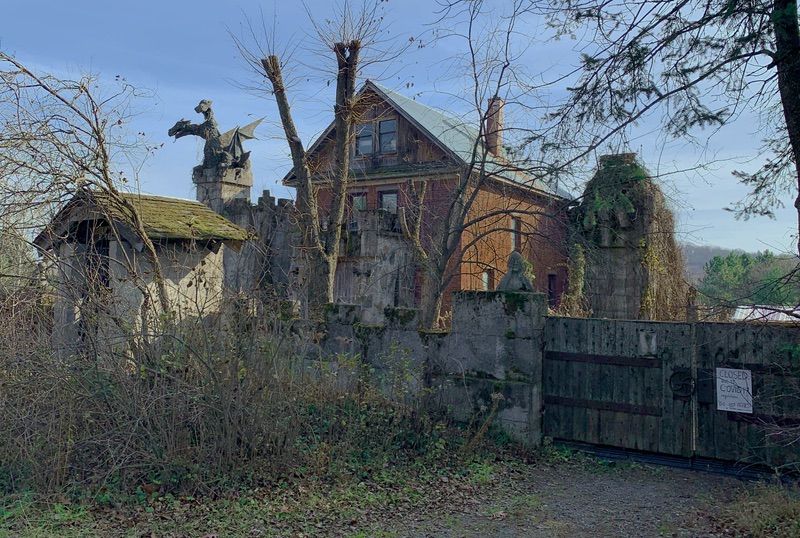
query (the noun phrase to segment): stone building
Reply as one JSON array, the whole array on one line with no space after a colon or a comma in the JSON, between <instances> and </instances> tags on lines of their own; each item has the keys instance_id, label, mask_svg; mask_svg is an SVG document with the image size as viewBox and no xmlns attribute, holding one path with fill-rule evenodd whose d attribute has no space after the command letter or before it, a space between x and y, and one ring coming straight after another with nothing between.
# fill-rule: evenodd
<instances>
[{"instance_id":1,"label":"stone building","mask_svg":"<svg viewBox=\"0 0 800 538\"><path fill-rule=\"evenodd\" d=\"M238 253L251 234L198 202L173 198L127 193L121 195L126 204L122 204L106 193L83 191L75 195L56 215L34 240L35 246L42 252L54 290L54 341L60 346L80 345L85 339L101 335L111 342L116 334L140 332L147 325L142 316L158 315L160 310L153 268L140 236L136 233L126 203L134 208L141 219L146 235L154 245L163 274L170 307L179 318L200 317L217 313L223 300L224 279L223 260L227 252Z\"/></svg>"}]
</instances>

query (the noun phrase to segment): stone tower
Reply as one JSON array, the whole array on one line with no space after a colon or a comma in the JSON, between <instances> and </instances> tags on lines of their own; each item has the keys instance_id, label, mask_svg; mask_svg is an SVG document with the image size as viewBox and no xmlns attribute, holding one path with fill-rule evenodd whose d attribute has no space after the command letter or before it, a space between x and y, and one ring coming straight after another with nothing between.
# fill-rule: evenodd
<instances>
[{"instance_id":1,"label":"stone tower","mask_svg":"<svg viewBox=\"0 0 800 538\"><path fill-rule=\"evenodd\" d=\"M686 312L687 289L681 252L675 239L674 217L659 186L637 159L634 153L601 156L594 177L586 184L581 203L575 214L575 226L579 243L586 252L585 279L583 285L584 298L593 318L670 320L682 319Z\"/></svg>"},{"instance_id":2,"label":"stone tower","mask_svg":"<svg viewBox=\"0 0 800 538\"><path fill-rule=\"evenodd\" d=\"M218 213L224 214L226 207L236 200L246 200L249 204L253 179L249 159L241 168L223 168L219 167L209 168L198 166L193 169L192 180L196 187L196 199Z\"/></svg>"},{"instance_id":3,"label":"stone tower","mask_svg":"<svg viewBox=\"0 0 800 538\"><path fill-rule=\"evenodd\" d=\"M224 215L224 209L229 203L240 200L250 201L250 189L253 183L250 161L250 152L244 152L243 141L254 138L254 131L262 120L257 120L243 127L237 127L221 134L213 113L210 100L201 100L194 111L203 115L204 121L198 125L184 119L179 120L168 132L169 136L173 136L177 139L187 135L197 136L205 140L203 162L194 168L192 177L197 190L196 199L219 213Z\"/></svg>"}]
</instances>

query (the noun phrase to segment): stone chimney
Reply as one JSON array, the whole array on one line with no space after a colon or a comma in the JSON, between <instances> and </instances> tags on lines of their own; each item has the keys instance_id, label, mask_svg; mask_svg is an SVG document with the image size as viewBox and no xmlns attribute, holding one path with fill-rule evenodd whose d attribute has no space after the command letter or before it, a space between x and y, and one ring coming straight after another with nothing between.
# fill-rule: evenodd
<instances>
[{"instance_id":1,"label":"stone chimney","mask_svg":"<svg viewBox=\"0 0 800 538\"><path fill-rule=\"evenodd\" d=\"M485 141L488 151L495 156L501 156L503 153L503 142L504 114L503 110L504 102L500 97L495 96L488 100L488 108L486 116L485 129Z\"/></svg>"}]
</instances>

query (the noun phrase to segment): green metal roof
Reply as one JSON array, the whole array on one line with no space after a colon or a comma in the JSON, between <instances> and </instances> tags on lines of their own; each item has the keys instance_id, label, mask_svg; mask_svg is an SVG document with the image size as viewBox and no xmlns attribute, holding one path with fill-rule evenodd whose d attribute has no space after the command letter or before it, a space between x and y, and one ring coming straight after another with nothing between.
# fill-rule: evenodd
<instances>
[{"instance_id":1,"label":"green metal roof","mask_svg":"<svg viewBox=\"0 0 800 538\"><path fill-rule=\"evenodd\" d=\"M134 193L121 193L125 200L131 203L139 215L149 238L159 240L171 239L220 240L244 241L251 236L248 231L238 226L201 203L190 200ZM48 243L51 235L67 221L73 222L84 219L88 216L100 216L114 219L129 226L130 218L124 206L115 203L107 193L97 192L88 192L75 195L64 207L34 241L38 245L43 246Z\"/></svg>"},{"instance_id":2,"label":"green metal roof","mask_svg":"<svg viewBox=\"0 0 800 538\"><path fill-rule=\"evenodd\" d=\"M463 118L458 118L444 111L427 106L383 86L368 80L361 91L371 87L420 129L425 132L444 149L464 164L471 163L473 151L477 150L476 158L480 160L483 150L483 145L479 138L479 131L466 123ZM522 170L514 169L513 164L491 159L491 155L487 153L487 159L485 166L487 172L517 184L539 190L558 197L572 198L567 191L540 181L533 182L532 178ZM476 139L479 143L475 149Z\"/></svg>"}]
</instances>

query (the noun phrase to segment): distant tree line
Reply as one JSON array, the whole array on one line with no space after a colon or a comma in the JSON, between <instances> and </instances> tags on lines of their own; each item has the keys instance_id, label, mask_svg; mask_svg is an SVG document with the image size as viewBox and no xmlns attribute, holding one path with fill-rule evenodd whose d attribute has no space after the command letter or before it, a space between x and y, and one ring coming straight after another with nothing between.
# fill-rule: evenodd
<instances>
[{"instance_id":1,"label":"distant tree line","mask_svg":"<svg viewBox=\"0 0 800 538\"><path fill-rule=\"evenodd\" d=\"M698 285L701 301L709 306L761 305L784 306L794 306L800 304L800 280L796 268L796 258L778 255L766 250L762 252L750 253L734 251L724 256L715 256L705 266L704 275Z\"/></svg>"}]
</instances>

